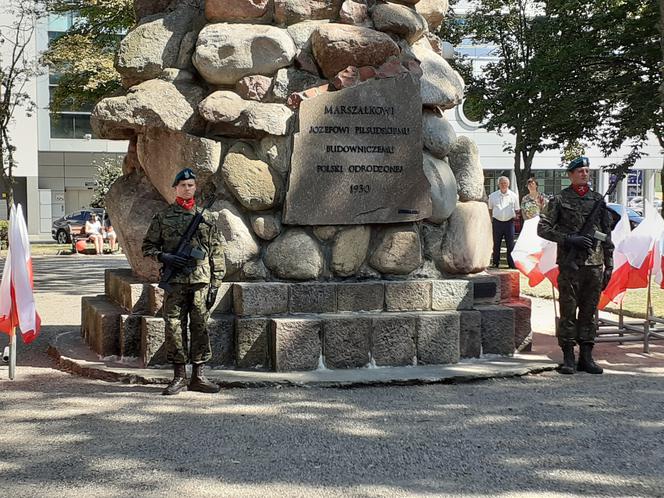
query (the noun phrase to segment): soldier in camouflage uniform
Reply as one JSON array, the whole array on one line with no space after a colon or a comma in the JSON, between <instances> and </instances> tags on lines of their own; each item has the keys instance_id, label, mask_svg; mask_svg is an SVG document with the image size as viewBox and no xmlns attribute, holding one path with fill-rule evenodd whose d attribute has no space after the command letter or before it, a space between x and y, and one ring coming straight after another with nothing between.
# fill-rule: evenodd
<instances>
[{"instance_id":1,"label":"soldier in camouflage uniform","mask_svg":"<svg viewBox=\"0 0 664 498\"><path fill-rule=\"evenodd\" d=\"M559 372L573 375L575 368L574 346L577 342L580 347L579 361L576 366L578 370L600 375L603 370L593 361L592 352L597 329L595 314L601 291L606 287L611 276L613 247L610 236L611 219L601 194L591 191L588 185L589 177L589 162L587 158L581 157L572 161L567 168L572 185L562 191L551 200L542 215L538 227L538 233L542 238L558 243L557 261L560 271L558 280L560 311L560 319L557 331L558 341L563 353L563 364ZM603 242L579 233L597 201L602 202L593 230L607 235ZM570 251L576 251L574 262L578 268L566 263Z\"/></svg>"},{"instance_id":2,"label":"soldier in camouflage uniform","mask_svg":"<svg viewBox=\"0 0 664 498\"><path fill-rule=\"evenodd\" d=\"M211 393L219 392L219 387L205 378L203 371L204 364L211 358L211 349L207 326L210 308L214 305L219 287L225 274L225 264L221 240L210 214L204 211L204 223L200 224L191 244L205 253L205 257L201 260L184 258L175 253L180 240L196 213L194 198L196 187L195 174L187 167L176 175L173 185L176 195L176 202L154 216L144 239L142 248L144 256L154 258L177 269L170 283L173 291L165 293L163 308L168 361L174 364L174 379L163 392L164 396L177 394L187 387L185 364L190 360L193 365L192 377L188 386L189 390ZM192 346L187 347L187 322Z\"/></svg>"}]
</instances>

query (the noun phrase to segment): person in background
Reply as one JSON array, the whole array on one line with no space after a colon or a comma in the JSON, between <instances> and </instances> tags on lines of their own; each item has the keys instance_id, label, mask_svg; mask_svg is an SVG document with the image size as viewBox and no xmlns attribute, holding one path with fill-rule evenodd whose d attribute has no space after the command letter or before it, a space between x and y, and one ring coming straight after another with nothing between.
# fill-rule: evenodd
<instances>
[{"instance_id":1,"label":"person in background","mask_svg":"<svg viewBox=\"0 0 664 498\"><path fill-rule=\"evenodd\" d=\"M488 205L492 219L493 243L493 266L498 269L500 260L500 249L503 237L505 239L507 250L507 260L509 268L515 268L514 262L511 255L514 245L514 240L515 232L514 221L520 210L518 195L509 189L510 183L508 177L502 176L498 180L499 191L498 190L489 195Z\"/></svg>"},{"instance_id":2,"label":"person in background","mask_svg":"<svg viewBox=\"0 0 664 498\"><path fill-rule=\"evenodd\" d=\"M111 254L117 250L117 234L114 230L109 218L106 215L104 233L104 238L108 240L109 247Z\"/></svg>"},{"instance_id":3,"label":"person in background","mask_svg":"<svg viewBox=\"0 0 664 498\"><path fill-rule=\"evenodd\" d=\"M90 213L89 218L85 225L85 232L87 236L89 241L93 243L95 247L95 254L102 254L103 250L103 242L102 227L95 213Z\"/></svg>"},{"instance_id":4,"label":"person in background","mask_svg":"<svg viewBox=\"0 0 664 498\"><path fill-rule=\"evenodd\" d=\"M534 177L530 177L527 181L528 194L523 197L521 201L521 211L524 221L540 215L548 202L546 197L538 191L538 182Z\"/></svg>"}]
</instances>

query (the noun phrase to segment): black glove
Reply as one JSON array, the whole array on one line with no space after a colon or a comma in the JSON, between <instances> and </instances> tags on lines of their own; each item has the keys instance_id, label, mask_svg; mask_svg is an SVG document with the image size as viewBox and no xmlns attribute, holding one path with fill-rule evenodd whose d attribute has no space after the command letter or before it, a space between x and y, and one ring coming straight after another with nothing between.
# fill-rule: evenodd
<instances>
[{"instance_id":1,"label":"black glove","mask_svg":"<svg viewBox=\"0 0 664 498\"><path fill-rule=\"evenodd\" d=\"M603 273L602 280L602 285L601 290L604 291L608 285L609 282L611 278L613 269L611 266L606 266Z\"/></svg>"},{"instance_id":2,"label":"black glove","mask_svg":"<svg viewBox=\"0 0 664 498\"><path fill-rule=\"evenodd\" d=\"M565 240L565 245L568 249L574 247L578 249L590 249L593 244L593 240L588 236L576 234L568 234Z\"/></svg>"},{"instance_id":3,"label":"black glove","mask_svg":"<svg viewBox=\"0 0 664 498\"><path fill-rule=\"evenodd\" d=\"M214 305L215 304L218 292L218 288L213 286L209 286L208 293L206 299L206 306L209 311Z\"/></svg>"},{"instance_id":4,"label":"black glove","mask_svg":"<svg viewBox=\"0 0 664 498\"><path fill-rule=\"evenodd\" d=\"M183 268L187 263L187 258L182 257L175 254L163 252L158 255L158 260L165 264L173 267L177 269Z\"/></svg>"}]
</instances>

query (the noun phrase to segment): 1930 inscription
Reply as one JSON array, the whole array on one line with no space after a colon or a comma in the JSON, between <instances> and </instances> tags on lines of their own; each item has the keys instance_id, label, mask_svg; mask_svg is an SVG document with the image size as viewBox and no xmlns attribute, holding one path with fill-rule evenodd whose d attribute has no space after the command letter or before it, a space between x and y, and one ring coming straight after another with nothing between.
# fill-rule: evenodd
<instances>
[{"instance_id":1,"label":"1930 inscription","mask_svg":"<svg viewBox=\"0 0 664 498\"><path fill-rule=\"evenodd\" d=\"M302 102L299 114L299 132L295 134L288 191L285 204L283 221L287 224L309 225L383 223L420 220L431 214L430 186L422 170L421 106L419 81L408 73L394 78L369 81L347 89L322 95Z\"/></svg>"}]
</instances>

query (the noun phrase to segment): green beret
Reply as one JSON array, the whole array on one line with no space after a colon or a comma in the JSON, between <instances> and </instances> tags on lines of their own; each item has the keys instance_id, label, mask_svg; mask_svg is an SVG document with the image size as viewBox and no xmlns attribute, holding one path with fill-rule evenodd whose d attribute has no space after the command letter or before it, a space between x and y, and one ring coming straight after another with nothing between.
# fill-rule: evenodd
<instances>
[{"instance_id":1,"label":"green beret","mask_svg":"<svg viewBox=\"0 0 664 498\"><path fill-rule=\"evenodd\" d=\"M589 160L586 156L581 156L571 161L567 167L567 171L570 172L578 168L583 167L589 167L590 165Z\"/></svg>"},{"instance_id":2,"label":"green beret","mask_svg":"<svg viewBox=\"0 0 664 498\"><path fill-rule=\"evenodd\" d=\"M172 185L173 187L177 186L180 181L193 179L194 181L196 178L196 176L192 169L188 168L186 168L177 173L175 177Z\"/></svg>"}]
</instances>

